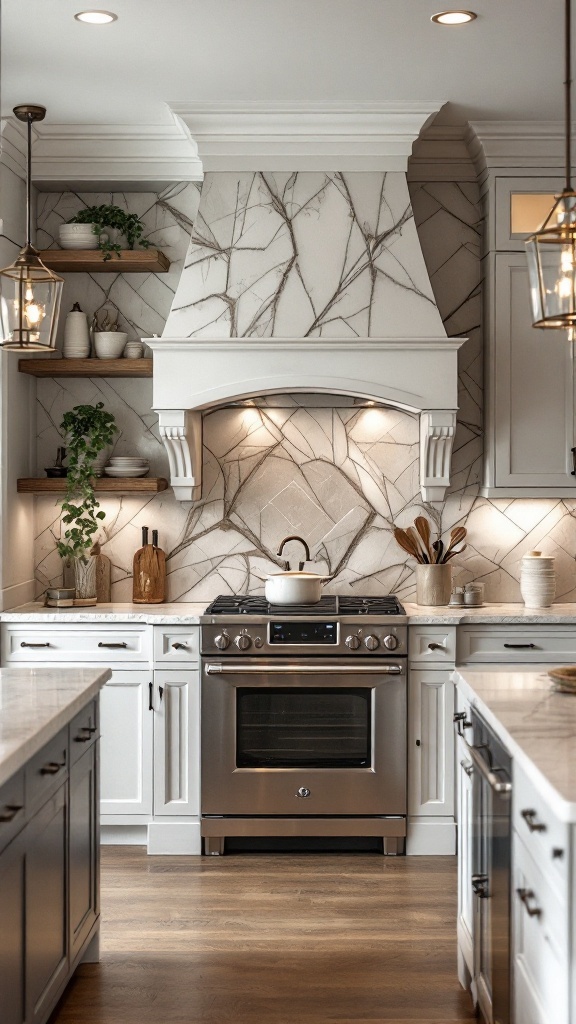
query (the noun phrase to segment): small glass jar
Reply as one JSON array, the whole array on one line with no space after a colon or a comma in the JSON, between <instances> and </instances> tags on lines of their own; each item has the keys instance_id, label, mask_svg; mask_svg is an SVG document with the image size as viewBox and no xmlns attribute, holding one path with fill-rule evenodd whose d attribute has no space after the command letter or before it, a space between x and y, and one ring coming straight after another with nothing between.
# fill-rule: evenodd
<instances>
[{"instance_id":1,"label":"small glass jar","mask_svg":"<svg viewBox=\"0 0 576 1024\"><path fill-rule=\"evenodd\" d=\"M449 604L452 606L459 607L463 606L464 602L464 588L461 586L456 586L452 591Z\"/></svg>"},{"instance_id":2,"label":"small glass jar","mask_svg":"<svg viewBox=\"0 0 576 1024\"><path fill-rule=\"evenodd\" d=\"M484 584L481 582L472 582L465 585L463 596L465 606L474 607L482 606L484 602Z\"/></svg>"}]
</instances>

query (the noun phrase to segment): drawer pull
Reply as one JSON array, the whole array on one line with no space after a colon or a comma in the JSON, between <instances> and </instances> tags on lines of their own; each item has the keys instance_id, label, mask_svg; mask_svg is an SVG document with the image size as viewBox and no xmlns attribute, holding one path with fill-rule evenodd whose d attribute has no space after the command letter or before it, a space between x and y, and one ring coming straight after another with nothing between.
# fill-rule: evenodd
<instances>
[{"instance_id":1,"label":"drawer pull","mask_svg":"<svg viewBox=\"0 0 576 1024\"><path fill-rule=\"evenodd\" d=\"M76 742L82 743L85 742L89 742L91 738L90 735L79 735L74 738L75 743Z\"/></svg>"},{"instance_id":2,"label":"drawer pull","mask_svg":"<svg viewBox=\"0 0 576 1024\"><path fill-rule=\"evenodd\" d=\"M149 682L148 687L149 685L149 704L148 708L151 712L152 711L154 710L153 701L153 682Z\"/></svg>"},{"instance_id":3,"label":"drawer pull","mask_svg":"<svg viewBox=\"0 0 576 1024\"><path fill-rule=\"evenodd\" d=\"M546 824L536 821L536 811L532 809L526 809L521 811L521 815L525 820L530 832L542 832L546 831Z\"/></svg>"},{"instance_id":4,"label":"drawer pull","mask_svg":"<svg viewBox=\"0 0 576 1024\"><path fill-rule=\"evenodd\" d=\"M16 817L17 813L23 809L23 805L7 805L5 810L0 815L0 823L7 823L12 821Z\"/></svg>"},{"instance_id":5,"label":"drawer pull","mask_svg":"<svg viewBox=\"0 0 576 1024\"><path fill-rule=\"evenodd\" d=\"M173 649L178 650L188 650L188 644L181 642L176 642L171 645Z\"/></svg>"},{"instance_id":6,"label":"drawer pull","mask_svg":"<svg viewBox=\"0 0 576 1024\"><path fill-rule=\"evenodd\" d=\"M163 686L159 686L159 698L161 702L163 700L164 692L164 688Z\"/></svg>"},{"instance_id":7,"label":"drawer pull","mask_svg":"<svg viewBox=\"0 0 576 1024\"><path fill-rule=\"evenodd\" d=\"M504 648L511 649L537 649L537 645L533 643L504 643Z\"/></svg>"},{"instance_id":8,"label":"drawer pull","mask_svg":"<svg viewBox=\"0 0 576 1024\"><path fill-rule=\"evenodd\" d=\"M48 648L51 646L49 642L38 643L34 643L22 641L20 645L22 649L23 648Z\"/></svg>"},{"instance_id":9,"label":"drawer pull","mask_svg":"<svg viewBox=\"0 0 576 1024\"><path fill-rule=\"evenodd\" d=\"M435 642L429 642L428 645L428 649L432 651L440 650L441 651L446 652L446 646L443 644Z\"/></svg>"},{"instance_id":10,"label":"drawer pull","mask_svg":"<svg viewBox=\"0 0 576 1024\"><path fill-rule=\"evenodd\" d=\"M531 889L519 888L516 891L530 917L537 917L541 916L542 910L537 906L531 905L530 901L535 899L535 894Z\"/></svg>"},{"instance_id":11,"label":"drawer pull","mask_svg":"<svg viewBox=\"0 0 576 1024\"><path fill-rule=\"evenodd\" d=\"M116 649L124 649L128 647L128 644L125 642L99 642L98 645L99 648Z\"/></svg>"},{"instance_id":12,"label":"drawer pull","mask_svg":"<svg viewBox=\"0 0 576 1024\"><path fill-rule=\"evenodd\" d=\"M82 727L81 732L85 734L85 735L78 734L75 738L75 742L87 742L91 740L92 734L97 731L97 727Z\"/></svg>"},{"instance_id":13,"label":"drawer pull","mask_svg":"<svg viewBox=\"0 0 576 1024\"><path fill-rule=\"evenodd\" d=\"M473 772L473 766L472 762L468 762L464 759L460 760L460 765L467 776L470 777Z\"/></svg>"},{"instance_id":14,"label":"drawer pull","mask_svg":"<svg viewBox=\"0 0 576 1024\"><path fill-rule=\"evenodd\" d=\"M40 773L44 775L55 775L65 766L65 762L60 763L54 762L49 762L40 769Z\"/></svg>"},{"instance_id":15,"label":"drawer pull","mask_svg":"<svg viewBox=\"0 0 576 1024\"><path fill-rule=\"evenodd\" d=\"M563 859L564 855L564 851L562 848L554 847L552 850L552 858L555 859Z\"/></svg>"}]
</instances>

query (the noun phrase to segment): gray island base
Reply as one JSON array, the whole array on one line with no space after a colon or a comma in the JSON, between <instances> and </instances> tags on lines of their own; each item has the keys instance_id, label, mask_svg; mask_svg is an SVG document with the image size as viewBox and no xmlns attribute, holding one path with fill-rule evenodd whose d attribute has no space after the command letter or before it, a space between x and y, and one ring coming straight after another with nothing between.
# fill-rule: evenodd
<instances>
[{"instance_id":1,"label":"gray island base","mask_svg":"<svg viewBox=\"0 0 576 1024\"><path fill-rule=\"evenodd\" d=\"M110 676L109 669L3 669L0 673L0 1000L2 1024L45 1024L79 962L99 959L99 825L98 802L99 691Z\"/></svg>"}]
</instances>

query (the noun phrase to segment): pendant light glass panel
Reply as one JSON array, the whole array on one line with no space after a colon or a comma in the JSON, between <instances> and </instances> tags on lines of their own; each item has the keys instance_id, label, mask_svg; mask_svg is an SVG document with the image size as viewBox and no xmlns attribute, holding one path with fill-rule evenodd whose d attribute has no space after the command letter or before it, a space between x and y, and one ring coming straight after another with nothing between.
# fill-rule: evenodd
<instances>
[{"instance_id":1,"label":"pendant light glass panel","mask_svg":"<svg viewBox=\"0 0 576 1024\"><path fill-rule=\"evenodd\" d=\"M527 239L526 244L530 291L534 327L570 329L576 325L576 193L569 191L558 197L552 210L540 230Z\"/></svg>"},{"instance_id":2,"label":"pendant light glass panel","mask_svg":"<svg viewBox=\"0 0 576 1024\"><path fill-rule=\"evenodd\" d=\"M13 265L0 270L0 324L2 347L6 349L47 350L55 348L57 327L63 280L46 268L34 251L23 250Z\"/></svg>"}]
</instances>

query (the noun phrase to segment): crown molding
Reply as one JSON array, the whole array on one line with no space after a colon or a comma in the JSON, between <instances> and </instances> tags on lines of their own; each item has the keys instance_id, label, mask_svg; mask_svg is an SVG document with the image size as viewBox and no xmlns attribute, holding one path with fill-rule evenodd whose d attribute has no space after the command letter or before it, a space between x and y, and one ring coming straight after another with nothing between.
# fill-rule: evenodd
<instances>
[{"instance_id":1,"label":"crown molding","mask_svg":"<svg viewBox=\"0 0 576 1024\"><path fill-rule=\"evenodd\" d=\"M25 181L26 178L27 154L27 132L23 123L14 118L5 118L0 121L0 162ZM34 138L34 127L33 129L33 140Z\"/></svg>"},{"instance_id":2,"label":"crown molding","mask_svg":"<svg viewBox=\"0 0 576 1024\"><path fill-rule=\"evenodd\" d=\"M509 168L518 174L533 175L535 169L545 173L548 168L551 175L563 174L565 155L564 123L559 121L485 121L470 123L466 139L470 155L480 176L492 171Z\"/></svg>"},{"instance_id":3,"label":"crown molding","mask_svg":"<svg viewBox=\"0 0 576 1024\"><path fill-rule=\"evenodd\" d=\"M443 103L391 105L382 104L336 105L302 104L218 104L207 106L171 102L169 107L183 120L197 144L205 171L254 170L405 170L415 140L424 126L436 115Z\"/></svg>"},{"instance_id":4,"label":"crown molding","mask_svg":"<svg viewBox=\"0 0 576 1024\"><path fill-rule=\"evenodd\" d=\"M33 179L36 187L45 191L77 189L85 191L131 190L158 191L175 182L203 180L203 172L196 145L188 130L178 116L170 112L170 123L156 125L90 124L59 124L40 122L36 124L33 145Z\"/></svg>"},{"instance_id":5,"label":"crown molding","mask_svg":"<svg viewBox=\"0 0 576 1024\"><path fill-rule=\"evenodd\" d=\"M432 124L421 132L414 144L408 167L408 181L413 182L456 181L476 181L478 176L467 145L469 129L468 125L449 126Z\"/></svg>"}]
</instances>

